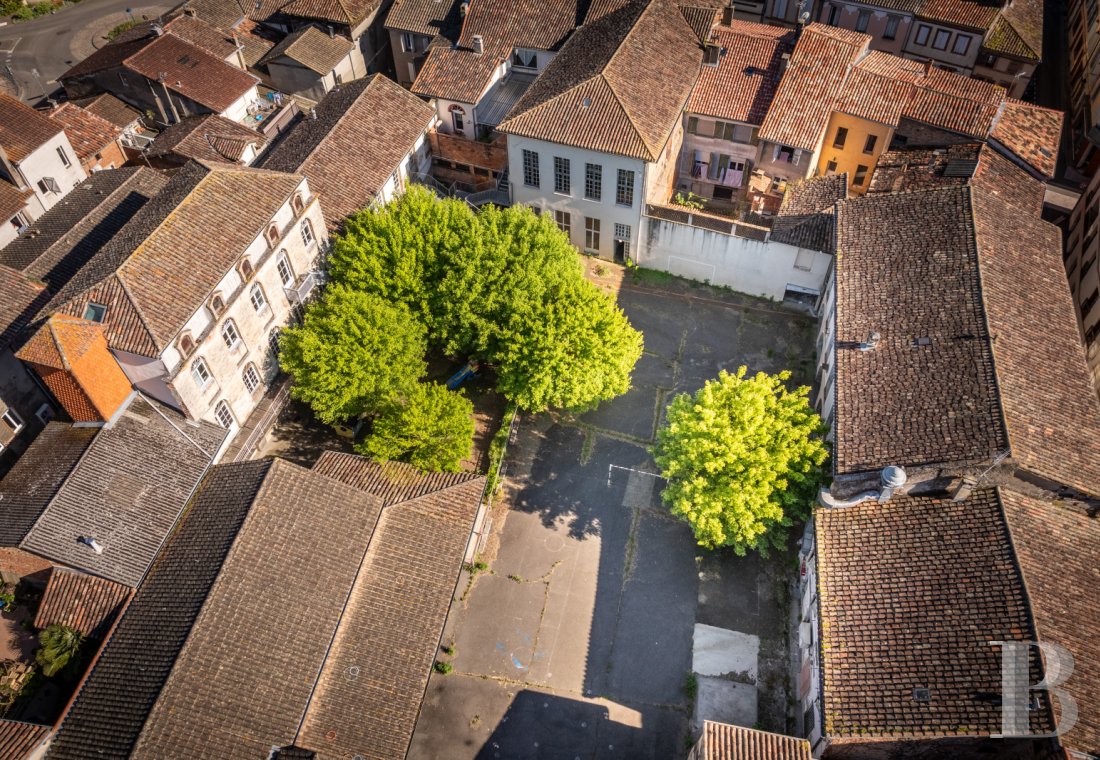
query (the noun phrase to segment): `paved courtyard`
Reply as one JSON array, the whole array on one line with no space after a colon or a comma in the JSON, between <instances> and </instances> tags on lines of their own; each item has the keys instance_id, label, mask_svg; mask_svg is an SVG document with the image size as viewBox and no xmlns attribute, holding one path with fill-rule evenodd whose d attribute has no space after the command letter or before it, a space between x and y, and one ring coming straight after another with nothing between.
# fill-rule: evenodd
<instances>
[{"instance_id":1,"label":"paved courtyard","mask_svg":"<svg viewBox=\"0 0 1100 760\"><path fill-rule=\"evenodd\" d=\"M687 525L668 516L660 501L661 482L647 448L671 396L696 389L722 369L793 369L804 383L812 370L813 326L808 318L765 307L755 308L625 286L618 299L634 325L644 333L646 352L636 368L631 392L576 419L529 416L520 419L507 458L506 515L495 558L472 578L453 608L444 634L453 673L433 673L409 758L668 758L686 755L697 695L700 715L781 731L786 729L789 604L784 586L794 566L790 557L738 558L727 552L698 552Z\"/></svg>"}]
</instances>

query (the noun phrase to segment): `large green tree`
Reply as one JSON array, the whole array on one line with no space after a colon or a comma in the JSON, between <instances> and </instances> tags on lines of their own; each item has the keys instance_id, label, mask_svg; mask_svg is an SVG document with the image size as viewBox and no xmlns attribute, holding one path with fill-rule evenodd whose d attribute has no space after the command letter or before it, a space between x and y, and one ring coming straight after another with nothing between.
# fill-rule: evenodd
<instances>
[{"instance_id":1,"label":"large green tree","mask_svg":"<svg viewBox=\"0 0 1100 760\"><path fill-rule=\"evenodd\" d=\"M462 461L471 455L474 427L472 403L461 394L450 390L438 383L421 383L415 385L404 394L389 401L374 420L371 434L356 448L360 453L375 459L405 461L423 470L431 471L458 472Z\"/></svg>"},{"instance_id":2,"label":"large green tree","mask_svg":"<svg viewBox=\"0 0 1100 760\"><path fill-rule=\"evenodd\" d=\"M739 556L753 549L766 554L769 547L780 547L787 527L807 515L822 478L828 450L822 438L823 424L808 402L808 387L787 388L790 373L748 375L744 366L734 374L723 371L695 394L678 395L668 408L666 424L658 432L653 452L657 464L668 481L662 496L674 514L689 522L700 545L706 548L732 547Z\"/></svg>"},{"instance_id":3,"label":"large green tree","mask_svg":"<svg viewBox=\"0 0 1100 760\"><path fill-rule=\"evenodd\" d=\"M447 355L474 357L498 368L499 390L517 405L537 412L551 407L586 408L627 391L634 364L641 355L642 340L610 296L585 279L576 251L550 218L521 205L502 210L489 205L475 214L464 203L439 199L423 188L415 187L381 210L366 210L351 218L330 259L330 276L337 282L405 305L425 322L429 342Z\"/></svg>"},{"instance_id":4,"label":"large green tree","mask_svg":"<svg viewBox=\"0 0 1100 760\"><path fill-rule=\"evenodd\" d=\"M329 424L375 412L384 404L414 386L425 370L426 335L424 327L403 304L390 302L379 296L337 284L329 288L323 298L309 306L302 325L284 330L280 340L280 365L294 377L291 394L308 404L320 420Z\"/></svg>"}]
</instances>

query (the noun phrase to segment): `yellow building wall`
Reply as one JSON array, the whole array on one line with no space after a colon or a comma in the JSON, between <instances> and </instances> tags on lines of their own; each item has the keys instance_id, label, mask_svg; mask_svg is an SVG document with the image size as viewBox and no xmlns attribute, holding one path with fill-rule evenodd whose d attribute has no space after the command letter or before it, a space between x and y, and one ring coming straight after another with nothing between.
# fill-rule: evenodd
<instances>
[{"instance_id":1,"label":"yellow building wall","mask_svg":"<svg viewBox=\"0 0 1100 760\"><path fill-rule=\"evenodd\" d=\"M879 157L888 147L892 137L893 129L885 125L838 112L833 112L823 142L817 169L817 175L847 172L849 181L849 194L862 195L870 184L870 178ZM840 128L847 128L847 134L842 148L834 147ZM876 137L872 152L864 152L870 134ZM861 184L856 184L855 179L860 166L866 167ZM836 162L836 169L830 169L830 162Z\"/></svg>"}]
</instances>

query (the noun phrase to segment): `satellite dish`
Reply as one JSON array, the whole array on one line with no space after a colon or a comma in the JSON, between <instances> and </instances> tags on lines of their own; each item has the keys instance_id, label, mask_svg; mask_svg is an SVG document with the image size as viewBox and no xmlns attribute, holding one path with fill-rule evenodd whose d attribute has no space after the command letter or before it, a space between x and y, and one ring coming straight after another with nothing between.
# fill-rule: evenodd
<instances>
[{"instance_id":1,"label":"satellite dish","mask_svg":"<svg viewBox=\"0 0 1100 760\"><path fill-rule=\"evenodd\" d=\"M809 20L811 14L807 11L805 11L800 14L799 19L800 24L806 24Z\"/></svg>"}]
</instances>

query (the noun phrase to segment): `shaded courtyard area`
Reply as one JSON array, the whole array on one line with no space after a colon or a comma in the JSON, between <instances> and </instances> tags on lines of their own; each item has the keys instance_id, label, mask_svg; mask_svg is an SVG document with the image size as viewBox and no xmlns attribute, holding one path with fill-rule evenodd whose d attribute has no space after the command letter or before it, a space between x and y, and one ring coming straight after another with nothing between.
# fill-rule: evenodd
<instances>
[{"instance_id":1,"label":"shaded courtyard area","mask_svg":"<svg viewBox=\"0 0 1100 760\"><path fill-rule=\"evenodd\" d=\"M451 673L433 673L409 758L667 758L687 755L694 717L721 719L775 731L787 730L789 600L786 589L795 569L791 556L736 558L732 553L699 551L686 524L670 517L660 501L662 483L648 450L666 406L675 394L694 391L722 369L793 370L798 383L812 380L813 320L766 303L653 281L632 285L630 276L611 284L631 321L646 337L631 392L579 417L556 415L523 416L518 422L506 460L505 513L496 554L468 573L447 623L440 659L454 667Z\"/></svg>"}]
</instances>

